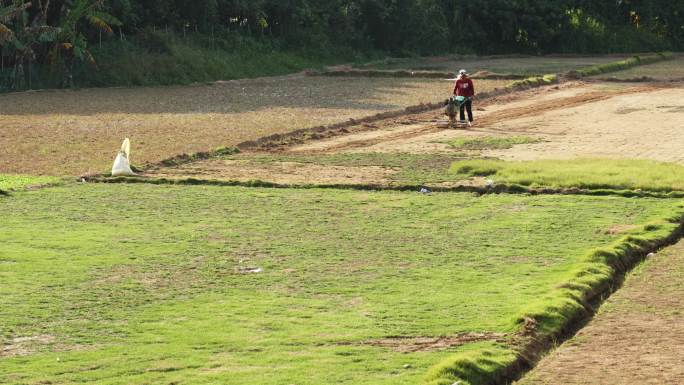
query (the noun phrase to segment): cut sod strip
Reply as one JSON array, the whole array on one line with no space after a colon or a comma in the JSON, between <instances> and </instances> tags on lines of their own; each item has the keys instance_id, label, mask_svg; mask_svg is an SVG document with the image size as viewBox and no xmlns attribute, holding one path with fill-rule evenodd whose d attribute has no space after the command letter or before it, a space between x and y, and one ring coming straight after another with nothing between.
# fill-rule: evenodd
<instances>
[{"instance_id":1,"label":"cut sod strip","mask_svg":"<svg viewBox=\"0 0 684 385\"><path fill-rule=\"evenodd\" d=\"M675 201L660 199L629 199L618 197L432 194L330 190L290 190L196 186L118 185L88 184L18 193L0 201L3 219L0 235L0 383L65 383L132 384L157 383L262 385L267 384L413 384L445 374L453 357L472 357L485 368L493 362L479 360L483 351L493 352L493 360L509 361L511 339L519 330L518 318L526 311L553 303L558 285L572 278L592 248L610 244L626 235L646 232L644 225L672 217L682 209Z\"/></svg>"},{"instance_id":2,"label":"cut sod strip","mask_svg":"<svg viewBox=\"0 0 684 385\"><path fill-rule=\"evenodd\" d=\"M47 176L12 175L8 175L0 174L0 191L18 190L33 186L39 186L53 184L60 182L60 178Z\"/></svg>"},{"instance_id":3,"label":"cut sod strip","mask_svg":"<svg viewBox=\"0 0 684 385\"><path fill-rule=\"evenodd\" d=\"M514 161L510 162L486 159L456 161L450 168L456 180L465 177L489 176L500 183L513 184L534 187L571 188L627 190L642 190L660 192L684 192L684 166L679 164L646 160L608 159L541 160L535 161Z\"/></svg>"}]
</instances>

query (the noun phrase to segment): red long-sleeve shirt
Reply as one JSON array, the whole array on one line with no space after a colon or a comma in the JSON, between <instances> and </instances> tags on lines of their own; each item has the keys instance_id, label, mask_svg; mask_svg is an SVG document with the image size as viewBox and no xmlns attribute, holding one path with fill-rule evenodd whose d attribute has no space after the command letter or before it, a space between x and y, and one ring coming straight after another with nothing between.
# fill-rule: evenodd
<instances>
[{"instance_id":1,"label":"red long-sleeve shirt","mask_svg":"<svg viewBox=\"0 0 684 385\"><path fill-rule=\"evenodd\" d=\"M470 97L474 96L475 92L474 85L471 79L461 79L456 80L454 91L454 95L459 96Z\"/></svg>"}]
</instances>

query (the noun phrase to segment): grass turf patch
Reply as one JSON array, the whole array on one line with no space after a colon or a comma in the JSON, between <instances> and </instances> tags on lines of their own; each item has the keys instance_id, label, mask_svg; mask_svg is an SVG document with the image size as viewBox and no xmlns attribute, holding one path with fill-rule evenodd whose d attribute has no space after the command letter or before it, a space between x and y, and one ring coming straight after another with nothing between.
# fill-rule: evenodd
<instances>
[{"instance_id":1,"label":"grass turf patch","mask_svg":"<svg viewBox=\"0 0 684 385\"><path fill-rule=\"evenodd\" d=\"M593 311L587 304L593 303L610 292L619 276L627 271L645 255L680 238L682 233L682 210L684 206L680 204L675 215L655 221L632 233L623 237L608 247L593 250L584 257L583 261L573 269L567 281L557 285L555 289L531 304L517 320L520 332L516 349L499 345L481 347L479 351L459 352L430 369L424 381L425 385L449 385L455 383L466 385L482 385L496 383L508 383L525 367L537 359L567 331L580 321L587 318Z\"/></svg>"},{"instance_id":2,"label":"grass turf patch","mask_svg":"<svg viewBox=\"0 0 684 385\"><path fill-rule=\"evenodd\" d=\"M497 137L485 136L486 137L462 138L455 139L445 142L447 144L451 147L458 150L476 150L499 149L508 149L519 144L532 144L541 142L542 139L528 136L501 136Z\"/></svg>"},{"instance_id":3,"label":"grass turf patch","mask_svg":"<svg viewBox=\"0 0 684 385\"><path fill-rule=\"evenodd\" d=\"M586 56L568 57L514 55L506 57L483 57L455 55L441 58L415 58L401 59L391 58L373 62L360 67L365 68L373 68L383 70L403 70L456 71L465 67L471 74L481 71L522 75L532 77L552 73L560 73L617 61L615 56L600 56L590 57Z\"/></svg>"},{"instance_id":4,"label":"grass turf patch","mask_svg":"<svg viewBox=\"0 0 684 385\"><path fill-rule=\"evenodd\" d=\"M490 176L498 183L514 184L532 187L580 188L587 189L642 190L660 192L684 191L684 167L678 164L644 160L592 159L524 161L510 162L498 160L480 159L457 161L450 168L455 177Z\"/></svg>"},{"instance_id":5,"label":"grass turf patch","mask_svg":"<svg viewBox=\"0 0 684 385\"><path fill-rule=\"evenodd\" d=\"M368 342L393 336L450 336L465 332L515 332L518 319L529 305L553 290L583 263L587 250L616 240L615 226L634 226L672 215L676 203L666 200L596 197L441 194L432 195L326 190L296 190L138 185L75 185L15 194L13 198L0 201L6 218L0 238L0 264L3 284L0 288L0 340L18 354L0 360L0 383L40 382L155 383L163 382L248 384L283 383L311 384L334 383L414 384L420 380L431 366L453 355L487 348L499 351L504 348L493 342L405 353Z\"/></svg>"},{"instance_id":6,"label":"grass turf patch","mask_svg":"<svg viewBox=\"0 0 684 385\"><path fill-rule=\"evenodd\" d=\"M0 190L6 191L23 189L30 186L38 186L60 183L60 178L45 176L14 175L0 174Z\"/></svg>"},{"instance_id":7,"label":"grass turf patch","mask_svg":"<svg viewBox=\"0 0 684 385\"><path fill-rule=\"evenodd\" d=\"M611 74L610 80L636 80L640 79L649 80L661 80L684 79L684 55L678 54L671 59L673 60L661 61L656 63L634 67Z\"/></svg>"},{"instance_id":8,"label":"grass turf patch","mask_svg":"<svg viewBox=\"0 0 684 385\"><path fill-rule=\"evenodd\" d=\"M553 84L558 82L558 76L554 74L548 74L541 76L531 77L527 79L516 81L511 84L512 87L536 87Z\"/></svg>"},{"instance_id":9,"label":"grass turf patch","mask_svg":"<svg viewBox=\"0 0 684 385\"><path fill-rule=\"evenodd\" d=\"M636 56L619 61L601 64L581 69L576 72L583 77L593 76L611 72L616 72L643 65L671 59L674 57L672 53L659 53L657 54L653 54Z\"/></svg>"}]
</instances>

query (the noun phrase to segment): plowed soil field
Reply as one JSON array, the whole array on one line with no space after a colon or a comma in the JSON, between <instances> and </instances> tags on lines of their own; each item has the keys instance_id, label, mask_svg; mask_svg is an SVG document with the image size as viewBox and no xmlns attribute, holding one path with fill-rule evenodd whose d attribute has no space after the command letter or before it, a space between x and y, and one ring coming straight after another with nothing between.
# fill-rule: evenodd
<instances>
[{"instance_id":1,"label":"plowed soil field","mask_svg":"<svg viewBox=\"0 0 684 385\"><path fill-rule=\"evenodd\" d=\"M675 83L659 84L608 84L575 82L522 92L486 100L476 105L476 126L467 130L445 129L446 119L439 110L353 127L341 134L324 139L312 140L283 148L279 147L268 153L273 159L264 161L262 152L257 162L249 162L250 152L232 158L208 160L183 166L150 170L149 176L175 179L192 178L242 181L259 179L278 183L313 184L340 183L347 184L370 183L387 185L397 181L398 169L394 157L430 157L442 167L455 158L495 158L507 160L572 159L583 158L646 159L684 164L684 138L681 134L681 123L684 119L684 87ZM521 137L525 139L521 144L488 148L454 148L450 143L461 140L507 140ZM438 176L431 181L438 183L445 182Z\"/></svg>"},{"instance_id":2,"label":"plowed soil field","mask_svg":"<svg viewBox=\"0 0 684 385\"><path fill-rule=\"evenodd\" d=\"M179 154L210 150L277 133L284 133L298 129L330 124L423 103L435 102L447 98L452 89L452 81L421 79L332 79L298 75L294 76L223 82L202 86L122 89L91 89L76 91L45 91L0 95L0 141L4 150L0 153L0 173L71 175L105 171L109 168L123 139L129 136L132 142L132 161L137 164L158 161ZM479 81L479 90L484 91L506 86L507 81Z\"/></svg>"}]
</instances>

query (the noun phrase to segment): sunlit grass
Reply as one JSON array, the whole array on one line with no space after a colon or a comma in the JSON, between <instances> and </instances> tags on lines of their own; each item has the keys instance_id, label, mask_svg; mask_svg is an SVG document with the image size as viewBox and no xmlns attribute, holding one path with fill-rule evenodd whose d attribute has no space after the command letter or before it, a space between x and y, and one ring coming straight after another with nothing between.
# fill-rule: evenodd
<instances>
[{"instance_id":1,"label":"sunlit grass","mask_svg":"<svg viewBox=\"0 0 684 385\"><path fill-rule=\"evenodd\" d=\"M4 191L22 189L31 186L38 186L50 184L54 184L60 182L59 178L47 176L12 175L0 174L0 190L6 190Z\"/></svg>"},{"instance_id":2,"label":"sunlit grass","mask_svg":"<svg viewBox=\"0 0 684 385\"><path fill-rule=\"evenodd\" d=\"M452 173L461 176L489 176L497 182L538 187L572 187L594 189L639 189L651 191L684 191L684 166L678 164L644 160L588 159L558 160L515 161L511 162L496 160L481 159L458 161L451 166Z\"/></svg>"},{"instance_id":3,"label":"sunlit grass","mask_svg":"<svg viewBox=\"0 0 684 385\"><path fill-rule=\"evenodd\" d=\"M635 226L672 215L675 201L610 197L437 194L429 196L416 193L133 185L97 185L83 184L15 194L0 201L3 219L0 235L0 341L13 354L0 359L0 383L65 383L132 384L181 382L188 384L406 384L418 384L431 367L453 354L491 346L494 342L405 354L367 342L388 336L448 336L463 332L514 332L519 315L567 279L591 248L610 243L620 236L610 229L616 226Z\"/></svg>"},{"instance_id":4,"label":"sunlit grass","mask_svg":"<svg viewBox=\"0 0 684 385\"><path fill-rule=\"evenodd\" d=\"M458 138L444 142L451 147L458 150L483 150L508 149L520 144L530 144L539 143L542 139L528 136L485 136L479 137Z\"/></svg>"}]
</instances>

